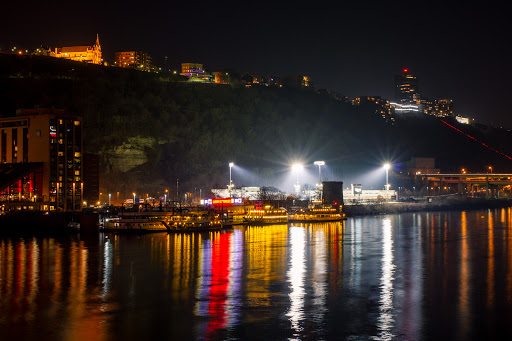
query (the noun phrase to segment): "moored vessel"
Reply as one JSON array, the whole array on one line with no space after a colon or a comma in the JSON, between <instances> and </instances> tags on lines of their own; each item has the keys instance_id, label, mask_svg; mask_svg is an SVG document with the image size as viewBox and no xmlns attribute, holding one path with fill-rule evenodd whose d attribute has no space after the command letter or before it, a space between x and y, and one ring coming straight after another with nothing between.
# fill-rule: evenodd
<instances>
[{"instance_id":1,"label":"moored vessel","mask_svg":"<svg viewBox=\"0 0 512 341\"><path fill-rule=\"evenodd\" d=\"M273 208L267 205L266 207L249 210L248 213L243 217L244 221L244 224L253 225L263 225L284 223L288 223L288 217L286 209L282 208Z\"/></svg>"},{"instance_id":2,"label":"moored vessel","mask_svg":"<svg viewBox=\"0 0 512 341\"><path fill-rule=\"evenodd\" d=\"M115 217L105 219L104 230L118 232L162 232L185 231L217 230L232 225L229 219L208 211L200 211L196 212L190 212L182 214L175 214L172 212L125 212Z\"/></svg>"},{"instance_id":3,"label":"moored vessel","mask_svg":"<svg viewBox=\"0 0 512 341\"><path fill-rule=\"evenodd\" d=\"M289 216L289 222L321 222L340 221L346 218L345 214L339 209L331 207L327 207L315 208L311 207L306 209L299 209Z\"/></svg>"}]
</instances>

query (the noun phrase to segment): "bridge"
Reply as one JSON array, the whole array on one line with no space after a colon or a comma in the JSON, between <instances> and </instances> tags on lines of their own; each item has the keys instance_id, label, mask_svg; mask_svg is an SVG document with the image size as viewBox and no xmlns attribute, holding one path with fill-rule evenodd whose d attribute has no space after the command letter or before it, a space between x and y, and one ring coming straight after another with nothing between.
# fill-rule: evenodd
<instances>
[{"instance_id":1,"label":"bridge","mask_svg":"<svg viewBox=\"0 0 512 341\"><path fill-rule=\"evenodd\" d=\"M421 178L426 182L427 188L435 194L450 194L455 193L464 194L481 195L485 194L485 198L495 197L499 198L503 196L511 197L512 183L512 174L497 174L487 173L463 174L421 174Z\"/></svg>"}]
</instances>

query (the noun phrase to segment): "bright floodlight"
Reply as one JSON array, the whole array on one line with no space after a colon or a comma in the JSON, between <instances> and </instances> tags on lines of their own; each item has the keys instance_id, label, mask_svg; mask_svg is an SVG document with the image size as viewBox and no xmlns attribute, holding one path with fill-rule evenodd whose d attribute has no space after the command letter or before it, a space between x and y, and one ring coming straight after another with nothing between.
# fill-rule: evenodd
<instances>
[{"instance_id":1,"label":"bright floodlight","mask_svg":"<svg viewBox=\"0 0 512 341\"><path fill-rule=\"evenodd\" d=\"M234 166L234 163L232 162L230 162L229 165L230 168Z\"/></svg>"},{"instance_id":2,"label":"bright floodlight","mask_svg":"<svg viewBox=\"0 0 512 341\"><path fill-rule=\"evenodd\" d=\"M387 171L390 167L390 164L389 163L385 163L387 164L384 164L384 167Z\"/></svg>"},{"instance_id":3,"label":"bright floodlight","mask_svg":"<svg viewBox=\"0 0 512 341\"><path fill-rule=\"evenodd\" d=\"M325 165L325 161L316 161L315 160L314 165L320 166L324 166Z\"/></svg>"},{"instance_id":4,"label":"bright floodlight","mask_svg":"<svg viewBox=\"0 0 512 341\"><path fill-rule=\"evenodd\" d=\"M303 165L301 164L293 164L292 166L292 170L297 171L301 170L303 169Z\"/></svg>"}]
</instances>

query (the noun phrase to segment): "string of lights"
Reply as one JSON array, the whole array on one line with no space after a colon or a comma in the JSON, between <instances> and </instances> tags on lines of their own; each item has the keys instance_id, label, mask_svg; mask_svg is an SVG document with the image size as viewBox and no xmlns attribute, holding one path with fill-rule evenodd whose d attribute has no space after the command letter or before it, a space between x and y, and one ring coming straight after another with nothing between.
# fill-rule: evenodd
<instances>
[{"instance_id":1,"label":"string of lights","mask_svg":"<svg viewBox=\"0 0 512 341\"><path fill-rule=\"evenodd\" d=\"M489 149L511 160L512 160L512 157L509 156L493 148L482 142L470 135L457 128L452 125L441 119L439 120L451 128L463 134L476 142L480 143L480 144Z\"/></svg>"}]
</instances>

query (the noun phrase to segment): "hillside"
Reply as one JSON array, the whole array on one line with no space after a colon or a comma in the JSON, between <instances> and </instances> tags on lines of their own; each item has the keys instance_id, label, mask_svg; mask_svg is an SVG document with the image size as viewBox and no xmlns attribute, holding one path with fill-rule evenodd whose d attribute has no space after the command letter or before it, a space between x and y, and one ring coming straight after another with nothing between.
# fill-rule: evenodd
<instances>
[{"instance_id":1,"label":"hillside","mask_svg":"<svg viewBox=\"0 0 512 341\"><path fill-rule=\"evenodd\" d=\"M228 162L232 161L244 168L237 173L236 185L272 185L284 189L280 181L289 171L289 165L296 160L311 163L315 160L325 160L329 166L326 177L350 183L360 174L380 166L385 160L406 161L412 156L436 157L438 167L445 171L457 171L463 166L474 172L483 171L490 163L498 172L512 172L512 161L454 130L433 117L397 118L393 126L374 115L310 90L290 88L244 88L225 85L191 84L176 76L168 77L135 71L104 67L42 57L0 55L0 95L3 116L14 115L16 108L50 107L63 108L85 117L85 150L100 156L103 191L127 193L155 193L174 186L179 178L180 191L224 187L228 182ZM507 131L461 125L450 120L453 125L488 145L508 155L512 154L512 135Z\"/></svg>"}]
</instances>

